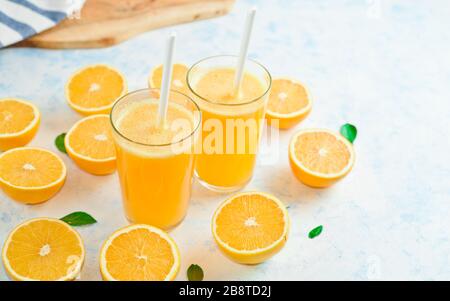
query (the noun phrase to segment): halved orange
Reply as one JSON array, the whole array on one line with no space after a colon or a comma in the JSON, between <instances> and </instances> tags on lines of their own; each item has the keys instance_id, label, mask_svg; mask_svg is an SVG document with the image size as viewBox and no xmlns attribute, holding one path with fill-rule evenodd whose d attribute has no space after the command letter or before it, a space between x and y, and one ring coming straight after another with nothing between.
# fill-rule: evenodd
<instances>
[{"instance_id":1,"label":"halved orange","mask_svg":"<svg viewBox=\"0 0 450 301\"><path fill-rule=\"evenodd\" d=\"M27 101L15 98L4 98L0 100L0 151L5 151L15 147L23 146L29 143L34 137L39 127L40 119L40 113L36 106Z\"/></svg>"},{"instance_id":2,"label":"halved orange","mask_svg":"<svg viewBox=\"0 0 450 301\"><path fill-rule=\"evenodd\" d=\"M309 186L320 188L327 187L346 176L350 171L354 165L355 157L353 146L341 135L332 131L324 129L304 129L296 133L291 139L289 147L289 157L291 168L294 174L300 181Z\"/></svg>"},{"instance_id":3,"label":"halved orange","mask_svg":"<svg viewBox=\"0 0 450 301\"><path fill-rule=\"evenodd\" d=\"M27 280L40 280L45 281L62 280L73 280L79 275L85 258L85 252L82 240L78 233L70 226L61 220L50 218L35 218L27 221L17 226L9 235L5 242L2 253L2 258L5 269L9 276L14 280L26 281Z\"/></svg>"},{"instance_id":4,"label":"halved orange","mask_svg":"<svg viewBox=\"0 0 450 301\"><path fill-rule=\"evenodd\" d=\"M298 81L285 78L279 78L272 81L272 86L267 107L266 118L271 125L282 129L287 129L296 125L304 119L310 113L312 106L311 95L305 86Z\"/></svg>"},{"instance_id":5,"label":"halved orange","mask_svg":"<svg viewBox=\"0 0 450 301\"><path fill-rule=\"evenodd\" d=\"M116 156L109 115L102 114L86 117L77 122L69 131L65 137L65 145L68 154L77 165L82 169L90 173L97 175L102 175L109 174L115 171L116 167Z\"/></svg>"},{"instance_id":6,"label":"halved orange","mask_svg":"<svg viewBox=\"0 0 450 301\"><path fill-rule=\"evenodd\" d=\"M66 168L62 160L56 155L49 150L32 147L21 147L12 149L0 154L0 185L4 192L13 199L23 203L32 204L44 202L54 196L60 190L64 183L66 178Z\"/></svg>"},{"instance_id":7,"label":"halved orange","mask_svg":"<svg viewBox=\"0 0 450 301\"><path fill-rule=\"evenodd\" d=\"M103 279L109 281L151 281L174 280L179 270L180 264L180 257L177 245L167 233L155 227L142 224L135 224L123 228L112 234L104 243L100 253L100 269Z\"/></svg>"},{"instance_id":8,"label":"halved orange","mask_svg":"<svg viewBox=\"0 0 450 301\"><path fill-rule=\"evenodd\" d=\"M85 67L73 74L66 85L65 91L67 101L70 107L82 115L105 114L109 114L115 101L127 92L127 85L124 76L117 70L109 66L100 64Z\"/></svg>"},{"instance_id":9,"label":"halved orange","mask_svg":"<svg viewBox=\"0 0 450 301\"><path fill-rule=\"evenodd\" d=\"M227 256L238 263L249 264L258 264L270 258L282 249L287 240L290 227L289 217L285 206L279 199L272 195L261 192L247 192L234 195L223 202L215 212L212 221L212 229L213 235L221 251Z\"/></svg>"},{"instance_id":10,"label":"halved orange","mask_svg":"<svg viewBox=\"0 0 450 301\"><path fill-rule=\"evenodd\" d=\"M187 66L181 63L177 63L173 65L171 86L170 89L186 94L189 92L189 89L186 82L186 79L188 68ZM161 88L163 72L163 65L159 65L151 70L149 78L149 88Z\"/></svg>"}]
</instances>

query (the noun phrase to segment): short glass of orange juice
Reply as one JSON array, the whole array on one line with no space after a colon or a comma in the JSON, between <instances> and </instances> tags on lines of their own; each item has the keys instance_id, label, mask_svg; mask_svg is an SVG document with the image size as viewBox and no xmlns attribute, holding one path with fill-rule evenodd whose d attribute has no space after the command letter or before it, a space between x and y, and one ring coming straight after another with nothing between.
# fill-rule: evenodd
<instances>
[{"instance_id":1,"label":"short glass of orange juice","mask_svg":"<svg viewBox=\"0 0 450 301\"><path fill-rule=\"evenodd\" d=\"M111 119L117 155L117 166L121 187L124 207L127 218L134 223L145 223L167 230L173 228L181 222L186 214L190 197L193 178L196 145L199 141L201 114L197 105L192 99L182 93L171 91L170 93L167 113L163 127L159 121L158 114L160 89L144 89L129 93L118 100L112 108Z\"/></svg>"},{"instance_id":2,"label":"short glass of orange juice","mask_svg":"<svg viewBox=\"0 0 450 301\"><path fill-rule=\"evenodd\" d=\"M265 67L255 61L247 59L241 84L238 94L234 86L235 69L238 60L237 56L222 55L203 59L192 66L189 70L187 76L187 82L193 98L199 106L202 112L202 149L196 161L195 173L200 183L212 190L222 192L231 192L241 189L251 180L256 161L256 157L264 123L265 111L271 86L271 75Z\"/></svg>"}]
</instances>

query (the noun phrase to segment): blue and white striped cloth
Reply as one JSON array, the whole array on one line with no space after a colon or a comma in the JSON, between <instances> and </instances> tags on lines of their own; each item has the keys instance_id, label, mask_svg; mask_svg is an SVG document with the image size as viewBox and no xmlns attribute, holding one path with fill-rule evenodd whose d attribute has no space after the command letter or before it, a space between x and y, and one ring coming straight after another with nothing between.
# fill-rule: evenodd
<instances>
[{"instance_id":1,"label":"blue and white striped cloth","mask_svg":"<svg viewBox=\"0 0 450 301\"><path fill-rule=\"evenodd\" d=\"M0 48L13 44L41 32L54 26L67 17L72 15L80 9L84 3L84 0L0 0Z\"/></svg>"}]
</instances>

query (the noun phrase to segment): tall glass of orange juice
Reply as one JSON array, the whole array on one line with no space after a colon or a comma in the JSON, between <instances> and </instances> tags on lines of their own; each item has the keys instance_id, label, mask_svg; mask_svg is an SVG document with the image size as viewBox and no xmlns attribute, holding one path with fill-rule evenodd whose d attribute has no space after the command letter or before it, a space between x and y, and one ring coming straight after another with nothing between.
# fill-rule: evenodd
<instances>
[{"instance_id":1,"label":"tall glass of orange juice","mask_svg":"<svg viewBox=\"0 0 450 301\"><path fill-rule=\"evenodd\" d=\"M238 56L216 56L201 60L190 68L187 75L187 82L194 99L198 104L202 112L202 150L197 159L195 170L196 176L203 185L213 190L223 192L229 192L238 190L245 186L252 178L260 138L264 122L265 110L271 85L271 75L264 66L252 60L247 60L241 85L238 94L234 88L235 67L238 60Z\"/></svg>"},{"instance_id":2,"label":"tall glass of orange juice","mask_svg":"<svg viewBox=\"0 0 450 301\"><path fill-rule=\"evenodd\" d=\"M117 165L120 181L125 212L128 219L134 223L143 223L153 225L163 229L169 229L179 224L186 214L191 192L193 176L196 144L199 140L201 120L201 114L198 107L194 101L185 95L174 91L170 92L167 115L163 127L159 122L158 115L159 97L160 91L156 89L143 89L125 95L116 102L111 113L111 119L117 155Z\"/></svg>"}]
</instances>

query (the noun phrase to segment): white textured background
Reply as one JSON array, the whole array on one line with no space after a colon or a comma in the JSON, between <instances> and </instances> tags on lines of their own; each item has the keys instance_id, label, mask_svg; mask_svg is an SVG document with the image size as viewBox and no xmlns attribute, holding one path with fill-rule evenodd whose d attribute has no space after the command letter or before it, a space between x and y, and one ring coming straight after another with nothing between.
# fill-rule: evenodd
<instances>
[{"instance_id":1,"label":"white textured background","mask_svg":"<svg viewBox=\"0 0 450 301\"><path fill-rule=\"evenodd\" d=\"M359 135L355 143L357 161L354 170L347 178L330 189L316 190L305 187L291 174L287 158L287 141L295 129L281 133L278 159L275 164L259 164L253 180L245 190L258 189L276 194L288 205L292 223L290 238L283 251L266 263L256 266L242 266L229 261L217 250L210 231L210 221L213 211L226 196L214 194L195 184L191 207L185 221L171 233L179 245L182 256L182 266L178 279L184 280L186 268L192 263L202 265L207 280L365 280L369 279L408 280L450 279L450 168L449 164L450 148L449 132L450 106L450 34L449 27L450 3L445 0L381 0L249 1L239 0L231 15L222 18L157 30L108 49L59 51L31 49L0 49L0 97L12 96L26 98L37 104L43 113L42 127L30 145L46 147L56 151L53 141L58 134L69 129L80 117L67 106L64 99L64 85L70 74L83 65L94 63L108 63L123 71L131 89L144 87L149 70L163 60L164 42L170 31L176 30L178 34L177 60L190 64L204 57L222 53L236 53L239 46L241 28L248 8L255 4L259 7L250 55L267 66L274 76L292 76L306 83L314 96L313 110L309 118L297 127L324 127L337 130L346 121L358 126ZM60 217L76 210L88 211L100 222L95 225L79 229L88 251L81 280L99 280L98 254L101 243L111 232L127 223L123 215L117 175L96 177L79 170L66 155L62 155L68 167L68 181L60 193L43 205L27 206L15 203L0 193L0 243L15 225L29 218L43 216ZM324 233L313 241L307 238L308 231L319 224L324 224ZM0 280L8 279L0 267Z\"/></svg>"}]
</instances>

